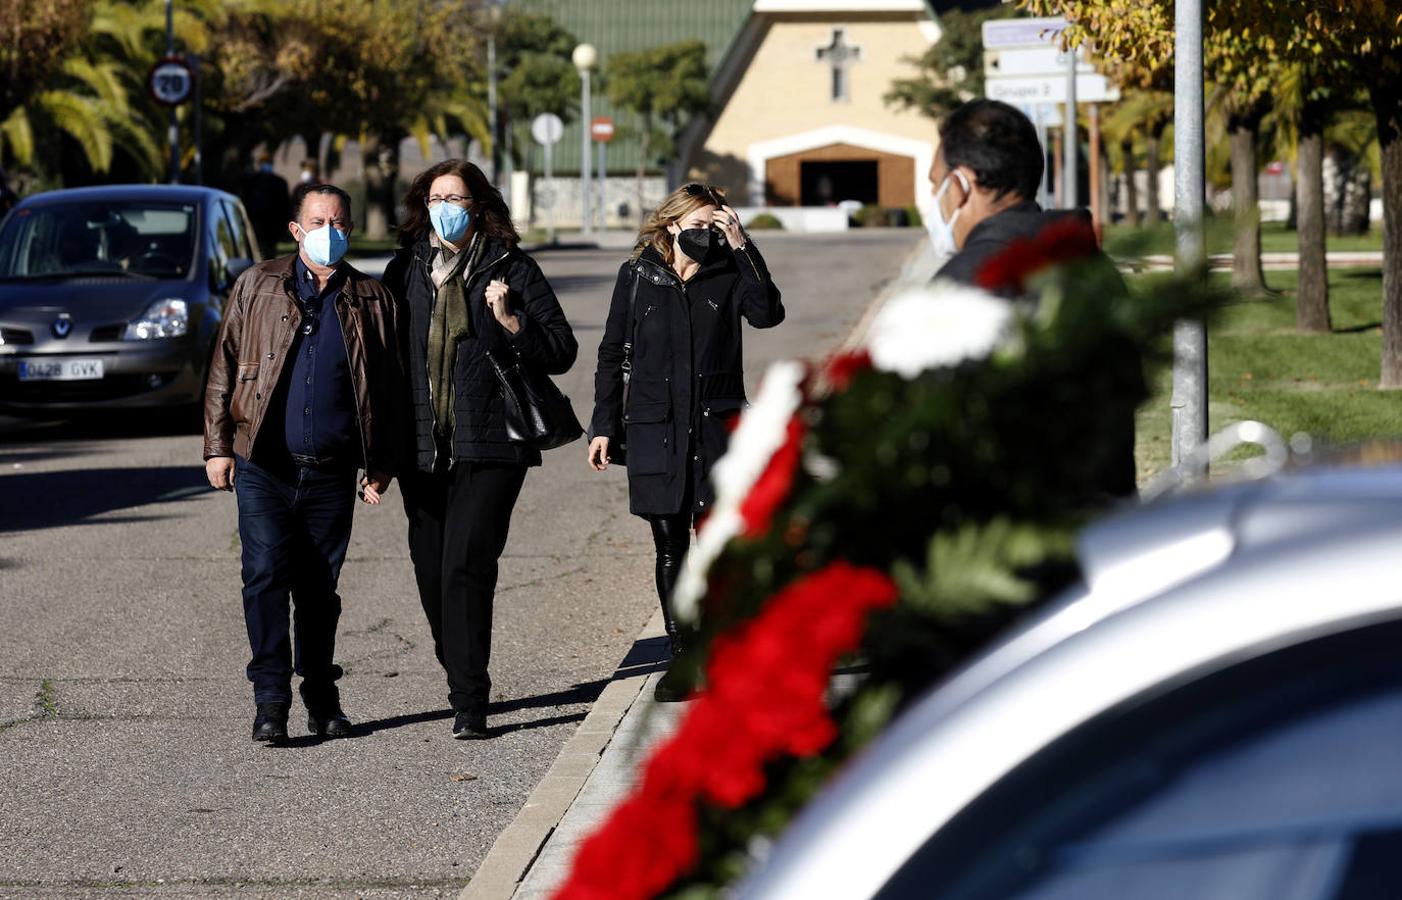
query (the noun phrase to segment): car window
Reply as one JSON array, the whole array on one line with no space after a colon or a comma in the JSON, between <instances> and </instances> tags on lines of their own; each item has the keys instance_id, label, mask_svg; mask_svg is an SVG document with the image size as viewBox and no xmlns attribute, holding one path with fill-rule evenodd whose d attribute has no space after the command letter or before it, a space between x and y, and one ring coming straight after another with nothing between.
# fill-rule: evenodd
<instances>
[{"instance_id":1,"label":"car window","mask_svg":"<svg viewBox=\"0 0 1402 900\"><path fill-rule=\"evenodd\" d=\"M240 205L235 202L224 201L222 205L232 232L233 246L232 257L256 260L257 256L252 249L250 242L247 224Z\"/></svg>"},{"instance_id":2,"label":"car window","mask_svg":"<svg viewBox=\"0 0 1402 900\"><path fill-rule=\"evenodd\" d=\"M195 265L195 205L140 201L86 201L17 208L7 220L0 236L0 278L21 279L92 275L167 278L187 278Z\"/></svg>"},{"instance_id":3,"label":"car window","mask_svg":"<svg viewBox=\"0 0 1402 900\"><path fill-rule=\"evenodd\" d=\"M1402 628L1390 623L1284 650L1166 692L1100 718L1047 749L1008 777L922 847L877 896L883 898L1082 900L1230 897L1234 900L1343 900L1396 895L1376 892L1377 886L1402 884L1402 675L1396 651Z\"/></svg>"},{"instance_id":4,"label":"car window","mask_svg":"<svg viewBox=\"0 0 1402 900\"><path fill-rule=\"evenodd\" d=\"M211 244L211 270L220 284L226 280L226 267L227 261L240 255L233 228L222 203L214 200L210 205L208 228Z\"/></svg>"}]
</instances>

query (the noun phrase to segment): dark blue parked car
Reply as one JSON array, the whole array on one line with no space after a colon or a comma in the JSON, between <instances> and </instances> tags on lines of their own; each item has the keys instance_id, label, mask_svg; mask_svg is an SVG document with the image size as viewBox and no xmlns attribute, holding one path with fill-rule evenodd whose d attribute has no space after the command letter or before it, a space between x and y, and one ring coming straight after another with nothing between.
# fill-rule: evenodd
<instances>
[{"instance_id":1,"label":"dark blue parked car","mask_svg":"<svg viewBox=\"0 0 1402 900\"><path fill-rule=\"evenodd\" d=\"M18 203L0 225L0 408L9 413L69 412L87 409L192 405L200 400L210 353L227 297L237 276L259 258L245 210L236 196L204 187L136 185L81 188L37 194Z\"/></svg>"}]
</instances>

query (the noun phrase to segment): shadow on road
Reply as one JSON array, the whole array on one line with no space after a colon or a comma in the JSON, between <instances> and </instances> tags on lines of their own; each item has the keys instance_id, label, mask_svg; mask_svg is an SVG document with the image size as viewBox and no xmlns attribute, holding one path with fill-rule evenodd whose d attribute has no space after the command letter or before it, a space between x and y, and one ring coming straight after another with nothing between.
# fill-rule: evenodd
<instances>
[{"instance_id":1,"label":"shadow on road","mask_svg":"<svg viewBox=\"0 0 1402 900\"><path fill-rule=\"evenodd\" d=\"M188 499L210 490L203 467L178 467L119 468L20 473L0 476L4 499L0 506L0 532L46 529L81 523L95 516L154 503ZM131 519L105 519L104 522L145 520L150 517L135 517Z\"/></svg>"},{"instance_id":2,"label":"shadow on road","mask_svg":"<svg viewBox=\"0 0 1402 900\"><path fill-rule=\"evenodd\" d=\"M10 459L5 446L16 444L30 445L43 442L83 440L107 440L128 438L194 435L202 433L201 414L185 409L166 410L135 410L127 412L108 411L85 413L70 419L46 418L19 418L0 414L0 460Z\"/></svg>"}]
</instances>

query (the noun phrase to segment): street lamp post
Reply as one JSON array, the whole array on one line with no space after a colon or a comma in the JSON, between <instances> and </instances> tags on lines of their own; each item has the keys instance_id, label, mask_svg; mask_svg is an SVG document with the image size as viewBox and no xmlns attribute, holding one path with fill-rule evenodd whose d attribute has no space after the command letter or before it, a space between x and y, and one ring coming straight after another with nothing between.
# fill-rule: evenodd
<instances>
[{"instance_id":1,"label":"street lamp post","mask_svg":"<svg viewBox=\"0 0 1402 900\"><path fill-rule=\"evenodd\" d=\"M572 55L572 60L581 77L581 115L580 184L582 219L582 233L587 236L592 234L592 221L590 171L590 123L592 118L591 107L591 72L597 62L597 51L591 44L585 43L577 46Z\"/></svg>"},{"instance_id":2,"label":"street lamp post","mask_svg":"<svg viewBox=\"0 0 1402 900\"><path fill-rule=\"evenodd\" d=\"M1174 222L1176 241L1176 266L1181 273L1195 271L1204 261L1205 167L1203 39L1203 10L1201 0L1177 0L1175 7L1175 164ZM1193 455L1207 441L1208 427L1207 389L1208 371L1206 324L1200 319L1178 321L1174 328L1174 356L1172 402L1172 463L1186 467L1185 478L1191 481L1206 477L1208 467Z\"/></svg>"},{"instance_id":3,"label":"street lamp post","mask_svg":"<svg viewBox=\"0 0 1402 900\"><path fill-rule=\"evenodd\" d=\"M488 90L488 114L491 145L490 153L491 165L491 179L494 185L500 188L499 174L501 163L501 154L499 146L499 134L497 84L496 35L501 19L501 9L500 0L492 0L488 13L489 20L487 52Z\"/></svg>"}]
</instances>

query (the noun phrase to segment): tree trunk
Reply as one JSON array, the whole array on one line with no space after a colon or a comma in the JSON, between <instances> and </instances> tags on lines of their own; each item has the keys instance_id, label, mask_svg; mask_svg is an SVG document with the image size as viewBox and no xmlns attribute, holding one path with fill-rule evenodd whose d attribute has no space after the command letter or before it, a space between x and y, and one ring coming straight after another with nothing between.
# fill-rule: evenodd
<instances>
[{"instance_id":1,"label":"tree trunk","mask_svg":"<svg viewBox=\"0 0 1402 900\"><path fill-rule=\"evenodd\" d=\"M1235 222L1233 256L1232 286L1243 294L1259 294L1266 290L1261 266L1260 221L1258 198L1256 143L1259 117L1253 114L1231 115L1229 122L1232 203Z\"/></svg>"},{"instance_id":2,"label":"tree trunk","mask_svg":"<svg viewBox=\"0 0 1402 900\"><path fill-rule=\"evenodd\" d=\"M1123 155L1126 184L1126 200L1127 220L1130 226L1136 228L1141 225L1141 216L1139 207L1132 139L1128 138L1121 142L1121 150Z\"/></svg>"},{"instance_id":3,"label":"tree trunk","mask_svg":"<svg viewBox=\"0 0 1402 900\"><path fill-rule=\"evenodd\" d=\"M1327 112L1323 103L1316 101L1307 101L1301 119L1297 150L1297 170L1295 200L1297 215L1299 270L1297 301L1297 329L1306 332L1329 332L1331 328L1328 294L1322 165L1323 159L1323 129Z\"/></svg>"},{"instance_id":4,"label":"tree trunk","mask_svg":"<svg viewBox=\"0 0 1402 900\"><path fill-rule=\"evenodd\" d=\"M1147 174L1145 195L1146 205L1146 216L1150 225L1157 224L1161 219L1161 209L1159 195L1160 146L1161 136L1165 126L1155 124L1151 127L1146 137L1146 164Z\"/></svg>"},{"instance_id":5,"label":"tree trunk","mask_svg":"<svg viewBox=\"0 0 1402 900\"><path fill-rule=\"evenodd\" d=\"M1380 388L1402 388L1402 77L1394 76L1375 79L1369 88L1378 125L1378 136L1381 147L1382 189L1384 214L1383 261L1383 349Z\"/></svg>"}]
</instances>

